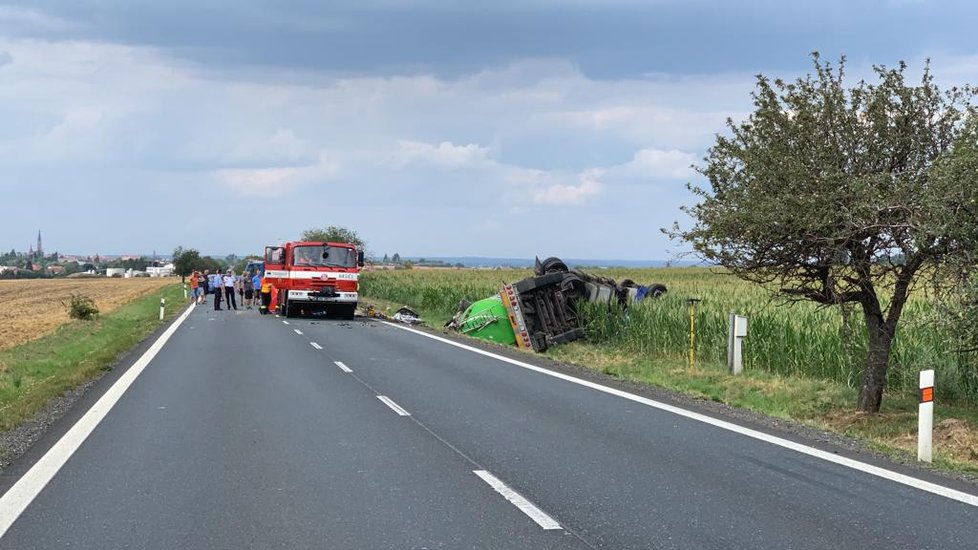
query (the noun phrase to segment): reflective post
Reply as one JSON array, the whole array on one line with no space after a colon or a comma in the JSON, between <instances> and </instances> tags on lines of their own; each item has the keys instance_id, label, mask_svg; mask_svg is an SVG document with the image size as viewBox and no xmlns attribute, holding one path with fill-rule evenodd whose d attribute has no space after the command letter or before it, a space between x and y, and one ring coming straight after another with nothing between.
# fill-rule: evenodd
<instances>
[{"instance_id":1,"label":"reflective post","mask_svg":"<svg viewBox=\"0 0 978 550\"><path fill-rule=\"evenodd\" d=\"M930 463L932 460L932 439L934 396L934 370L926 370L919 373L919 381L920 395L918 411L918 460Z\"/></svg>"}]
</instances>

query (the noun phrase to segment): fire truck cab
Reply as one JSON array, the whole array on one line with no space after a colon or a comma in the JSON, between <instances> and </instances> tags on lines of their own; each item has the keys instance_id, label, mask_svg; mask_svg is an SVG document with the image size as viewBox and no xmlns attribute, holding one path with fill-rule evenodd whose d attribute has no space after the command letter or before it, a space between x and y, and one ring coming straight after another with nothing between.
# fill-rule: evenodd
<instances>
[{"instance_id":1,"label":"fire truck cab","mask_svg":"<svg viewBox=\"0 0 978 550\"><path fill-rule=\"evenodd\" d=\"M265 279L272 287L272 306L282 315L289 317L327 313L347 319L353 319L358 301L358 283L360 267L364 266L364 252L357 250L353 244L343 243L301 241L266 247L264 261Z\"/></svg>"}]
</instances>

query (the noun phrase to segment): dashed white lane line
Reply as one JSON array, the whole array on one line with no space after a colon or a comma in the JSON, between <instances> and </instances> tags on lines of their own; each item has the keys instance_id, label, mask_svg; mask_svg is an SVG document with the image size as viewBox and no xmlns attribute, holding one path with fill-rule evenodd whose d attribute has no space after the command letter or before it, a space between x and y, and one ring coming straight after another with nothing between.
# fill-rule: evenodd
<instances>
[{"instance_id":1,"label":"dashed white lane line","mask_svg":"<svg viewBox=\"0 0 978 550\"><path fill-rule=\"evenodd\" d=\"M401 407L388 397L381 395L376 397L385 404L400 416L411 416L406 410Z\"/></svg>"},{"instance_id":2,"label":"dashed white lane line","mask_svg":"<svg viewBox=\"0 0 978 550\"><path fill-rule=\"evenodd\" d=\"M0 539L4 535L14 522L75 452L154 358L196 307L192 305L168 327L165 331L65 434L0 498Z\"/></svg>"},{"instance_id":3,"label":"dashed white lane line","mask_svg":"<svg viewBox=\"0 0 978 550\"><path fill-rule=\"evenodd\" d=\"M384 321L385 325L419 335L455 347L504 362L545 375L612 395L748 437L846 467L858 471L960 502L972 506L978 507L978 495L963 492L941 485L846 457L735 424L672 405L640 396L524 362L411 328Z\"/></svg>"},{"instance_id":4,"label":"dashed white lane line","mask_svg":"<svg viewBox=\"0 0 978 550\"><path fill-rule=\"evenodd\" d=\"M525 498L487 471L483 470L474 470L473 472L482 479L495 490L521 511L528 516L544 530L556 530L561 528L558 522Z\"/></svg>"},{"instance_id":5,"label":"dashed white lane line","mask_svg":"<svg viewBox=\"0 0 978 550\"><path fill-rule=\"evenodd\" d=\"M294 332L298 335L303 335L303 332L298 329L294 329Z\"/></svg>"},{"instance_id":6,"label":"dashed white lane line","mask_svg":"<svg viewBox=\"0 0 978 550\"><path fill-rule=\"evenodd\" d=\"M352 373L353 371L342 362L340 361L335 361L334 364L338 367L344 372L348 373Z\"/></svg>"},{"instance_id":7,"label":"dashed white lane line","mask_svg":"<svg viewBox=\"0 0 978 550\"><path fill-rule=\"evenodd\" d=\"M288 321L284 320L282 322L287 325L291 324Z\"/></svg>"},{"instance_id":8,"label":"dashed white lane line","mask_svg":"<svg viewBox=\"0 0 978 550\"><path fill-rule=\"evenodd\" d=\"M318 350L322 350L323 349L322 346L315 342L310 342L311 346Z\"/></svg>"}]
</instances>

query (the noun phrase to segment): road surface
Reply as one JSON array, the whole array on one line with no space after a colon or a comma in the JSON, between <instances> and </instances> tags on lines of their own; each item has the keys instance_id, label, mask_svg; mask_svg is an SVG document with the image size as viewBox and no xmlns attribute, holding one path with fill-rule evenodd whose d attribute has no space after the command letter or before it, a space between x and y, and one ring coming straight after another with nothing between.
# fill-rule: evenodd
<instances>
[{"instance_id":1,"label":"road surface","mask_svg":"<svg viewBox=\"0 0 978 550\"><path fill-rule=\"evenodd\" d=\"M201 307L192 311L69 459L36 494L0 540L0 549L109 548L399 548L502 549L591 548L818 548L974 548L978 543L978 507L679 414L379 322L285 319L258 316L254 311L217 312Z\"/></svg>"}]
</instances>

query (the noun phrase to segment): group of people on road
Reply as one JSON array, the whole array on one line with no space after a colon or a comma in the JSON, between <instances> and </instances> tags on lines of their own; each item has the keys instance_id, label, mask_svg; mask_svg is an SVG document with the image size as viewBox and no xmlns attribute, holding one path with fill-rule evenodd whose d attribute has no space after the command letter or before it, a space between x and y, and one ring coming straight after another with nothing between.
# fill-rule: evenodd
<instances>
[{"instance_id":1,"label":"group of people on road","mask_svg":"<svg viewBox=\"0 0 978 550\"><path fill-rule=\"evenodd\" d=\"M212 294L214 298L214 311L222 310L221 303L223 299L226 310L238 310L236 295L241 298L243 308L251 309L259 304L260 299L256 295L256 289L261 289L262 279L259 273L236 276L233 269L228 269L224 275L217 273L211 274L209 270L195 271L189 277L191 292L190 301L199 305L206 305L207 294Z\"/></svg>"}]
</instances>

